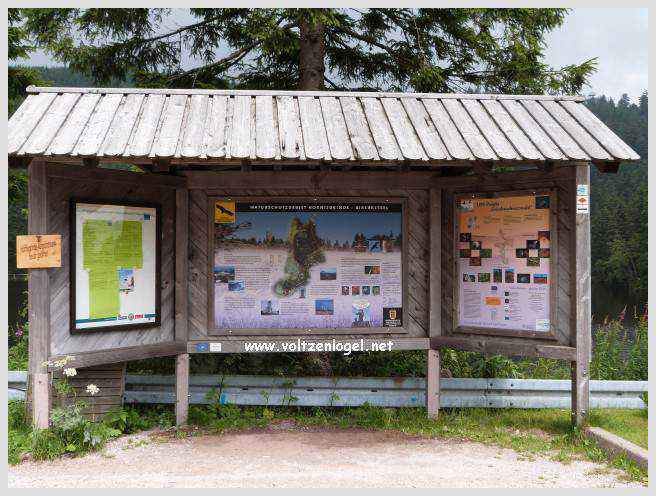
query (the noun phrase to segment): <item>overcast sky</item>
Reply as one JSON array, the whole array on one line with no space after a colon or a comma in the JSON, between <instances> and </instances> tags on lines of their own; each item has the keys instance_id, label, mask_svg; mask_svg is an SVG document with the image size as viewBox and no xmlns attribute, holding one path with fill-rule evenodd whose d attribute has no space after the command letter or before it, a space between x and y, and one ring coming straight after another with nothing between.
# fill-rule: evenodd
<instances>
[{"instance_id":1,"label":"overcast sky","mask_svg":"<svg viewBox=\"0 0 656 496\"><path fill-rule=\"evenodd\" d=\"M590 87L584 89L583 94L604 94L617 100L625 92L635 101L648 86L648 10L644 9L577 8L572 10L566 18L562 27L548 35L545 62L557 68L567 65L581 62L594 57L598 58L597 72L590 78ZM30 60L32 65L59 65L43 53L34 53ZM174 14L168 25L184 24L190 17L186 10Z\"/></svg>"}]
</instances>

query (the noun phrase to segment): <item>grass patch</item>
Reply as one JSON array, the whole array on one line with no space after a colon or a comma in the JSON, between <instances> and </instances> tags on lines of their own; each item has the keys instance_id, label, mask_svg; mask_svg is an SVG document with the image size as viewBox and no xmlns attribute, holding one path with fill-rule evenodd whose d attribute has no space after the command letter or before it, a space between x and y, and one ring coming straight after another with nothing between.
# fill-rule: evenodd
<instances>
[{"instance_id":1,"label":"grass patch","mask_svg":"<svg viewBox=\"0 0 656 496\"><path fill-rule=\"evenodd\" d=\"M9 401L8 406L8 460L9 464L16 464L20 462L24 454L31 451L31 429L25 418L25 413L24 402L20 401Z\"/></svg>"},{"instance_id":2,"label":"grass patch","mask_svg":"<svg viewBox=\"0 0 656 496\"><path fill-rule=\"evenodd\" d=\"M590 422L590 426L600 427L642 447L648 450L648 409L633 410L623 409L596 409L591 411Z\"/></svg>"}]
</instances>

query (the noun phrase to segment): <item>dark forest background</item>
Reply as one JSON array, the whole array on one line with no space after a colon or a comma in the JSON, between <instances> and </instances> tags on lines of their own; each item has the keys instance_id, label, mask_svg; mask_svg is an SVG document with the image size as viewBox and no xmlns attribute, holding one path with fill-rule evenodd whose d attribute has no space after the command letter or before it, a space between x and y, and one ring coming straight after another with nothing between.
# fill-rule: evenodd
<instances>
[{"instance_id":1,"label":"dark forest background","mask_svg":"<svg viewBox=\"0 0 656 496\"><path fill-rule=\"evenodd\" d=\"M594 96L587 99L586 105L642 157L638 164L623 164L617 174L601 174L593 166L591 184L593 295L593 312L597 321L608 315L615 317L628 305L627 317L631 318L634 311L641 315L647 302L647 269L648 253L647 230L647 183L648 139L647 135L648 95L646 90L635 104L625 95L617 101L603 96ZM15 236L26 232L27 195L25 171L11 169L9 200L9 274L20 274L15 265ZM92 80L65 67L31 67L19 69L32 72L39 84L57 86L93 86ZM10 289L11 308L17 306L22 297L22 281L15 281ZM12 114L24 98L24 93L10 94L8 112ZM113 81L111 86L133 86L132 81Z\"/></svg>"}]
</instances>

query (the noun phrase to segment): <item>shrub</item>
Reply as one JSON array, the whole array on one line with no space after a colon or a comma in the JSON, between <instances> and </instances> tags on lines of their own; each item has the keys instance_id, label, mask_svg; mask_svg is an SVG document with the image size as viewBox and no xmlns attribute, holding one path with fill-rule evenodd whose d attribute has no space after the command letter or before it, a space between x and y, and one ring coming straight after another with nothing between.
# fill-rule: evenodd
<instances>
[{"instance_id":1,"label":"shrub","mask_svg":"<svg viewBox=\"0 0 656 496\"><path fill-rule=\"evenodd\" d=\"M646 318L641 318L636 326L632 343L630 347L626 363L626 367L625 378L629 380L639 380L644 381L648 380L648 323Z\"/></svg>"}]
</instances>

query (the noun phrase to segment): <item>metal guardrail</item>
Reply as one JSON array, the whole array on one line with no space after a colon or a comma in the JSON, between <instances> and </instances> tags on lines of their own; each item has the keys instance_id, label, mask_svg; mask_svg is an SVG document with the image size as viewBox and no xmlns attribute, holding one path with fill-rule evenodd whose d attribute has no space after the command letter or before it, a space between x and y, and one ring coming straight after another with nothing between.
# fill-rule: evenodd
<instances>
[{"instance_id":1,"label":"metal guardrail","mask_svg":"<svg viewBox=\"0 0 656 496\"><path fill-rule=\"evenodd\" d=\"M250 405L346 406L358 406L366 402L373 406L392 407L412 407L425 406L425 378L333 378L325 377L285 378L266 376L243 376L191 375L190 380L190 403L195 404L209 404L208 393L215 390L222 404ZM569 409L571 404L571 382L567 380L499 379L442 378L441 383L441 396L440 403L442 407L537 408L552 408ZM647 407L640 396L648 390L647 381L590 381L590 402L592 408L621 408L638 409ZM124 396L125 403L175 403L175 376L127 375ZM27 374L22 371L10 371L8 379L9 399L24 399Z\"/></svg>"}]
</instances>

